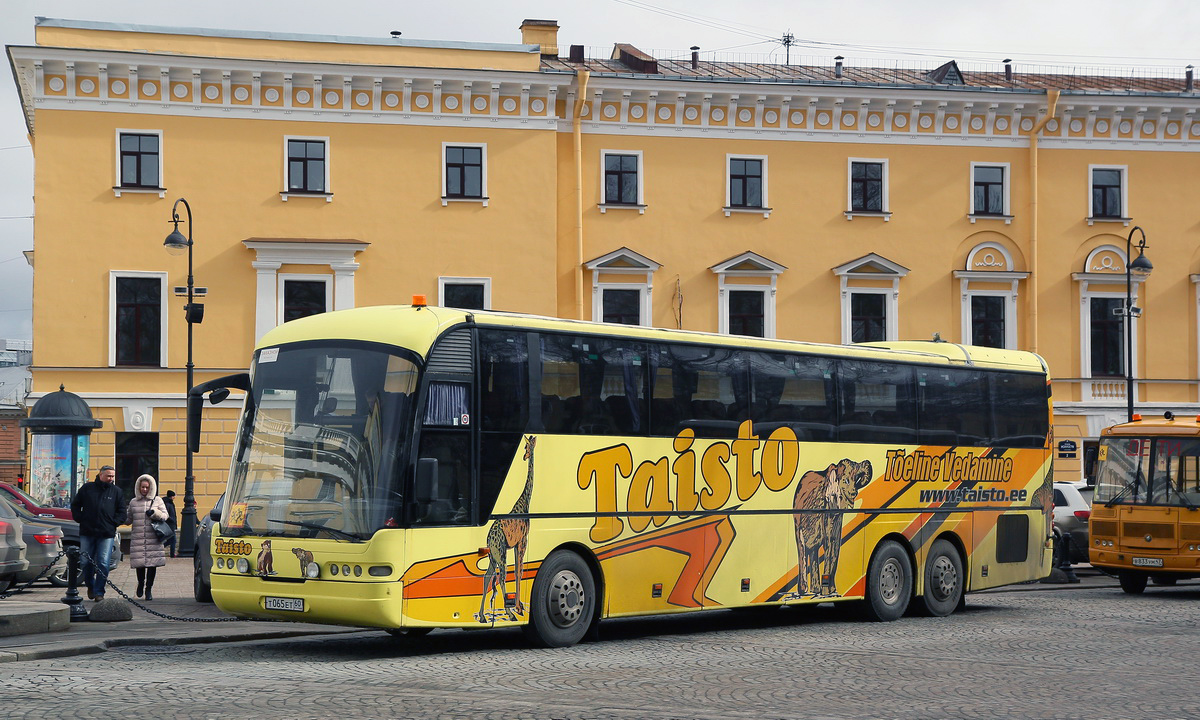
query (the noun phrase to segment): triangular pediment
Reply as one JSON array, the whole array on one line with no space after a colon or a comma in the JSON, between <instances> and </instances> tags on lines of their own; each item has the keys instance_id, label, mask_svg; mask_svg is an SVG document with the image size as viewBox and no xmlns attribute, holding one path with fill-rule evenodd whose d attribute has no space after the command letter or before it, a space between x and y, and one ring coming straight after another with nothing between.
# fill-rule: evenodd
<instances>
[{"instance_id":1,"label":"triangular pediment","mask_svg":"<svg viewBox=\"0 0 1200 720\"><path fill-rule=\"evenodd\" d=\"M768 275L776 275L786 271L787 267L751 251L747 251L710 267L711 271L717 274L728 273L748 273Z\"/></svg>"},{"instance_id":2,"label":"triangular pediment","mask_svg":"<svg viewBox=\"0 0 1200 720\"><path fill-rule=\"evenodd\" d=\"M909 269L875 253L872 253L831 269L837 276L871 274L885 276L906 276Z\"/></svg>"},{"instance_id":3,"label":"triangular pediment","mask_svg":"<svg viewBox=\"0 0 1200 720\"><path fill-rule=\"evenodd\" d=\"M652 272L660 268L661 264L625 247L616 250L586 262L585 268L591 270L612 270L616 271L627 270L631 271Z\"/></svg>"}]
</instances>

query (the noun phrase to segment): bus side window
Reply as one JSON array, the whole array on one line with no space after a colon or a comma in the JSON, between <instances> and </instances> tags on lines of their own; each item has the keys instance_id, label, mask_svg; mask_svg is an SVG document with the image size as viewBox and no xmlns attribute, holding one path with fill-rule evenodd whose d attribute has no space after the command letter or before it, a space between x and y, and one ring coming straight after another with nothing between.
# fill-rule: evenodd
<instances>
[{"instance_id":1,"label":"bus side window","mask_svg":"<svg viewBox=\"0 0 1200 720\"><path fill-rule=\"evenodd\" d=\"M915 442L918 438L913 367L865 361L842 360L839 364L840 407L839 440L845 442Z\"/></svg>"}]
</instances>

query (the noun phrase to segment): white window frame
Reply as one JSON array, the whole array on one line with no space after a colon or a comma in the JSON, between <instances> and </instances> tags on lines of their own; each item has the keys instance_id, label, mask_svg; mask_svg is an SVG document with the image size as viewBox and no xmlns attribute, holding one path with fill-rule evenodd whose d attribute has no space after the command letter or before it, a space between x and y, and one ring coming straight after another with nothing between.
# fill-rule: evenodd
<instances>
[{"instance_id":1,"label":"white window frame","mask_svg":"<svg viewBox=\"0 0 1200 720\"><path fill-rule=\"evenodd\" d=\"M282 175L282 182L281 199L286 202L291 198L323 198L328 202L332 202L333 194L331 183L332 149L329 136L309 136L285 135L283 140ZM308 192L295 192L290 190L289 161L288 143L293 140L302 141L322 141L325 146L324 182L324 192L320 193Z\"/></svg>"},{"instance_id":2,"label":"white window frame","mask_svg":"<svg viewBox=\"0 0 1200 720\"><path fill-rule=\"evenodd\" d=\"M768 218L772 211L769 202L768 188L769 184L769 169L768 156L737 153L727 153L725 161L725 186L723 208L724 215L728 217L733 213L751 213L762 214L764 218ZM735 207L730 205L731 179L731 163L733 159L744 160L758 160L762 162L762 188L761 207Z\"/></svg>"},{"instance_id":3,"label":"white window frame","mask_svg":"<svg viewBox=\"0 0 1200 720\"><path fill-rule=\"evenodd\" d=\"M1083 399L1107 402L1124 402L1126 398L1127 384L1124 376L1093 378L1090 349L1091 342L1090 305L1093 298L1119 299L1123 306L1126 297L1125 286L1125 264L1129 261L1123 248L1107 244L1096 247L1088 255L1084 264L1084 271L1072 273L1072 279L1079 283L1080 303L1079 328L1080 346L1080 376L1084 381ZM1139 332L1139 318L1133 317L1128 320L1132 333L1132 347L1127 347L1127 336L1123 333L1121 340L1121 352L1127 372L1133 377L1138 376ZM1132 275L1131 279L1130 300L1137 307L1141 283L1147 280L1145 276ZM1099 259L1106 254L1110 254L1122 261L1119 268L1108 259ZM1092 290L1092 284L1117 289L1113 290ZM1140 385L1135 381L1133 390L1136 396Z\"/></svg>"},{"instance_id":4,"label":"white window frame","mask_svg":"<svg viewBox=\"0 0 1200 720\"><path fill-rule=\"evenodd\" d=\"M885 296L885 335L883 342L895 341L898 336L898 291L888 288L858 287L847 287L842 294L841 312L842 318L842 344L853 344L852 335L852 317L851 312L852 296L856 294L877 294Z\"/></svg>"},{"instance_id":5,"label":"white window frame","mask_svg":"<svg viewBox=\"0 0 1200 720\"><path fill-rule=\"evenodd\" d=\"M1132 222L1132 217L1128 203L1128 196L1129 180L1128 165L1088 164L1086 217L1088 225L1092 226L1095 222L1108 223L1120 222L1124 226L1128 226ZM1121 217L1094 217L1092 201L1094 182L1094 170L1114 170L1119 171L1121 179Z\"/></svg>"},{"instance_id":6,"label":"white window frame","mask_svg":"<svg viewBox=\"0 0 1200 720\"><path fill-rule=\"evenodd\" d=\"M637 150L602 149L599 169L600 179L599 191L600 197L598 207L603 215L609 209L637 209L640 214L644 214L646 207L644 200L644 166L643 151ZM632 205L624 203L609 203L606 194L606 158L610 155L631 155L637 157L637 170L636 174L637 190L637 197L636 204Z\"/></svg>"},{"instance_id":7,"label":"white window frame","mask_svg":"<svg viewBox=\"0 0 1200 720\"><path fill-rule=\"evenodd\" d=\"M479 203L483 207L487 208L489 203L488 182L488 160L487 143L455 142L442 142L441 147L440 166L441 170L440 179L439 195L443 208L450 203ZM452 198L446 196L447 169L446 152L448 147L481 148L481 198Z\"/></svg>"},{"instance_id":8,"label":"white window frame","mask_svg":"<svg viewBox=\"0 0 1200 720\"><path fill-rule=\"evenodd\" d=\"M355 305L355 275L359 265L355 258L358 253L367 249L370 243L352 242L321 242L259 238L243 240L243 245L254 252L256 258L251 264L256 274L255 313L255 342L267 332L278 325L280 300L279 269L284 265L328 265L333 273L334 292L332 310L352 309Z\"/></svg>"},{"instance_id":9,"label":"white window frame","mask_svg":"<svg viewBox=\"0 0 1200 720\"><path fill-rule=\"evenodd\" d=\"M333 276L324 274L286 273L277 273L277 282L276 325L283 324L285 297L285 287L287 282L292 281L321 282L325 287L325 313L334 310L333 291Z\"/></svg>"},{"instance_id":10,"label":"white window frame","mask_svg":"<svg viewBox=\"0 0 1200 720\"><path fill-rule=\"evenodd\" d=\"M764 339L776 339L776 320L775 303L776 293L772 279L772 285L768 286L762 285L727 283L725 278L721 277L719 281L719 326L718 333L726 335L730 334L729 309L729 297L731 292L758 292L763 295L764 321Z\"/></svg>"},{"instance_id":11,"label":"white window frame","mask_svg":"<svg viewBox=\"0 0 1200 720\"><path fill-rule=\"evenodd\" d=\"M159 367L167 367L168 359L168 305L169 289L166 272L111 270L109 274L109 318L108 341L108 367L118 367L116 360L117 350L116 336L117 332L117 315L116 286L118 278L157 278L160 284L160 356Z\"/></svg>"},{"instance_id":12,"label":"white window frame","mask_svg":"<svg viewBox=\"0 0 1200 720\"><path fill-rule=\"evenodd\" d=\"M628 283L606 282L598 285L593 295L593 321L598 322L604 322L603 303L603 294L609 290L637 290L639 294L639 321L638 326L645 327L651 326L650 320L651 306L651 287L645 283Z\"/></svg>"},{"instance_id":13,"label":"white window frame","mask_svg":"<svg viewBox=\"0 0 1200 720\"><path fill-rule=\"evenodd\" d=\"M984 242L977 245L968 253L965 270L956 270L953 276L959 279L961 304L960 311L962 343L973 345L973 331L971 307L971 298L975 296L999 296L1005 298L1005 349L1017 349L1018 323L1017 303L1019 283L1028 277L1029 273L1016 271L1012 255L1008 249L996 242ZM1008 290L971 288L972 281L979 283L1009 283Z\"/></svg>"},{"instance_id":14,"label":"white window frame","mask_svg":"<svg viewBox=\"0 0 1200 720\"><path fill-rule=\"evenodd\" d=\"M492 279L489 277L469 277L447 276L439 276L438 281L438 306L445 306L445 291L446 285L483 285L484 309L488 310L492 309Z\"/></svg>"},{"instance_id":15,"label":"white window frame","mask_svg":"<svg viewBox=\"0 0 1200 720\"><path fill-rule=\"evenodd\" d=\"M164 154L163 131L159 129L144 129L116 128L115 133L115 178L113 187L114 197L120 197L124 193L137 194L157 194L159 198L165 198L166 188L163 172L164 168ZM157 188L132 187L121 187L121 138L123 134L156 135L159 141L158 166L158 174L159 182Z\"/></svg>"},{"instance_id":16,"label":"white window frame","mask_svg":"<svg viewBox=\"0 0 1200 720\"><path fill-rule=\"evenodd\" d=\"M1011 224L1012 218L1010 197L1011 185L1011 164L1006 162L971 162L968 187L969 215L970 222L974 224L977 219L986 219L1004 220L1005 224ZM976 214L976 209L974 203L974 174L978 167L990 168L995 167L1001 168L1003 172L1003 181L1002 185L1003 203L1002 215Z\"/></svg>"},{"instance_id":17,"label":"white window frame","mask_svg":"<svg viewBox=\"0 0 1200 720\"><path fill-rule=\"evenodd\" d=\"M845 214L848 220L853 220L854 217L883 217L885 222L890 221L890 161L886 158L872 158L850 157L847 161L846 192L846 209ZM882 207L881 211L856 210L852 209L852 168L854 163L882 163Z\"/></svg>"}]
</instances>

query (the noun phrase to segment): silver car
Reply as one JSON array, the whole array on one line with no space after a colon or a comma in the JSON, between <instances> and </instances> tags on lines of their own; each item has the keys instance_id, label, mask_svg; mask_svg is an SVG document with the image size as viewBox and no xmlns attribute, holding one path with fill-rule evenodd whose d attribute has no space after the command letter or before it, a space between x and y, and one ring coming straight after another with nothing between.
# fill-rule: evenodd
<instances>
[{"instance_id":1,"label":"silver car","mask_svg":"<svg viewBox=\"0 0 1200 720\"><path fill-rule=\"evenodd\" d=\"M1053 501L1052 522L1055 535L1066 539L1069 545L1068 556L1070 563L1089 563L1089 536L1088 527L1091 510L1093 487L1088 486L1083 482L1053 482Z\"/></svg>"}]
</instances>

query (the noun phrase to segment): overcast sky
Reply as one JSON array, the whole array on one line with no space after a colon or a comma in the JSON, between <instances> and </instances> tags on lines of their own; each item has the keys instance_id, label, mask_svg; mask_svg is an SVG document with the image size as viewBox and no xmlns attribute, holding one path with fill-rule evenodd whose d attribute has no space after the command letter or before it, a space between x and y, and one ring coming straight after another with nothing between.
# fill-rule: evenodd
<instances>
[{"instance_id":1,"label":"overcast sky","mask_svg":"<svg viewBox=\"0 0 1200 720\"><path fill-rule=\"evenodd\" d=\"M389 38L389 31L398 30L408 39L520 43L519 25L524 18L558 20L560 48L579 43L600 52L621 41L663 57L684 55L691 45L700 45L703 52L784 56L779 40L788 31L795 37L792 62L828 62L834 55L936 65L947 60L996 63L1007 57L1019 64L1160 67L1182 75L1182 66L1200 63L1200 0L1008 0L1002 3L948 0L741 0L592 0L585 2L550 0L444 0L440 2L329 0L210 0L186 3L170 0L0 0L0 44L33 44L34 16L119 23ZM11 72L0 69L0 339L30 339L32 272L20 252L33 248L32 155Z\"/></svg>"}]
</instances>

